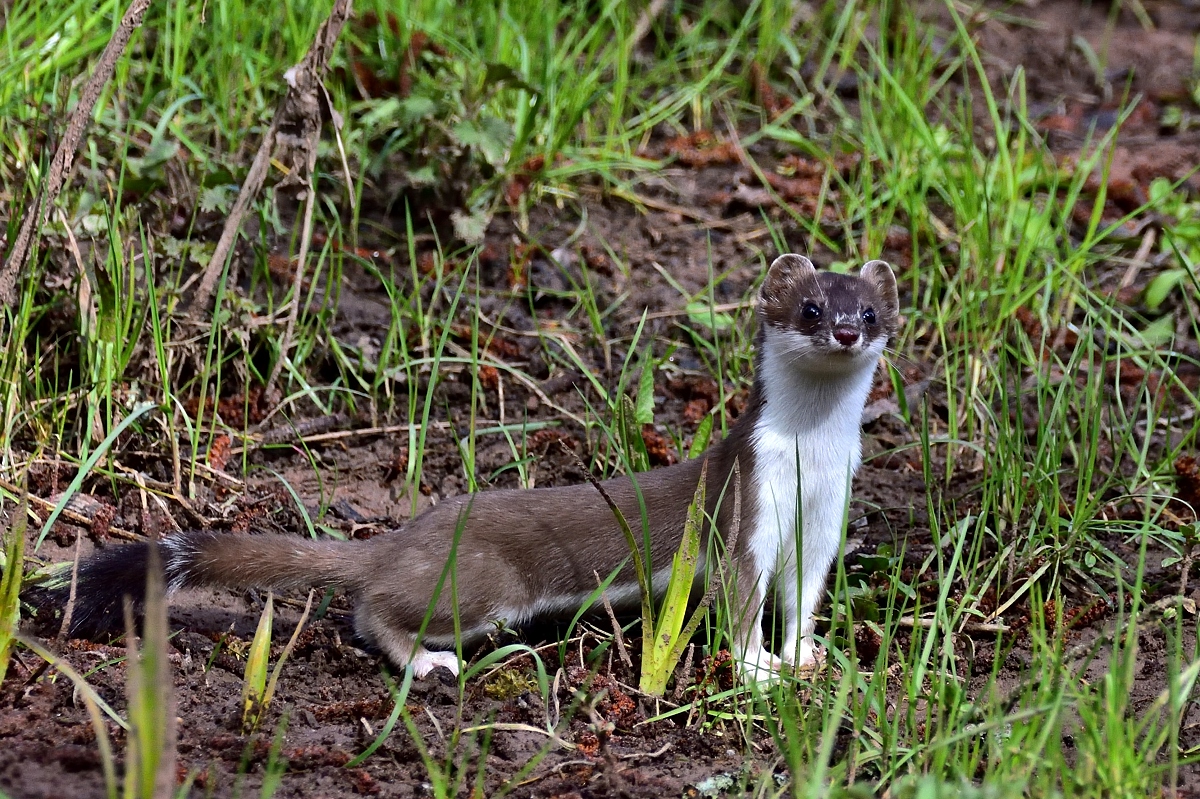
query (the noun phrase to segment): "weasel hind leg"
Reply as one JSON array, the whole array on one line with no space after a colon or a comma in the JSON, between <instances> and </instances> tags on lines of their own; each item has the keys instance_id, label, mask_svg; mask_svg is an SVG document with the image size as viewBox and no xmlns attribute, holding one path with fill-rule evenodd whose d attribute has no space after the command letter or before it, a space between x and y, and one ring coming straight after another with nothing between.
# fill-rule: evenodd
<instances>
[{"instance_id":1,"label":"weasel hind leg","mask_svg":"<svg viewBox=\"0 0 1200 799\"><path fill-rule=\"evenodd\" d=\"M415 678L422 679L438 666L446 668L454 675L459 675L460 663L454 651L431 651L417 641L417 634L394 628L368 610L364 604L359 607L355 620L355 627L359 634L379 647L394 665L402 668L412 664Z\"/></svg>"}]
</instances>

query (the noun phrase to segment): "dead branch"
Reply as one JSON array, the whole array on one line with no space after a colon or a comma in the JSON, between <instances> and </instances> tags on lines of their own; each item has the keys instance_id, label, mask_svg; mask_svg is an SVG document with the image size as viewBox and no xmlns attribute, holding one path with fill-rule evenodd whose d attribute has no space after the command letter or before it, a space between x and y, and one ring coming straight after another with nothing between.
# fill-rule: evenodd
<instances>
[{"instance_id":1,"label":"dead branch","mask_svg":"<svg viewBox=\"0 0 1200 799\"><path fill-rule=\"evenodd\" d=\"M322 25L304 59L284 75L288 90L278 106L275 117L261 144L223 229L219 240L190 304L193 317L206 310L251 202L257 197L264 183L276 143L284 150L278 159L287 169L287 175L279 186L309 187L309 164L314 162L321 117L322 79L341 30L352 11L352 0L336 0L328 17ZM298 291L293 297L294 304L299 302ZM307 251L306 238L300 245ZM302 274L303 263L298 266L298 274Z\"/></svg>"}]
</instances>

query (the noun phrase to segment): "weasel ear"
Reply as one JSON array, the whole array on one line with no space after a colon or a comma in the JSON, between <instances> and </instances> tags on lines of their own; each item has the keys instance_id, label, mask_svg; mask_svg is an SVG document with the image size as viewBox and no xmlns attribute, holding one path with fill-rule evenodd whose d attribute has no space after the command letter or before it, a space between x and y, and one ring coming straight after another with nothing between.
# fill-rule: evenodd
<instances>
[{"instance_id":1,"label":"weasel ear","mask_svg":"<svg viewBox=\"0 0 1200 799\"><path fill-rule=\"evenodd\" d=\"M860 278L866 281L873 286L891 313L896 315L899 311L898 289L895 277L888 263L882 260L871 260L864 265L860 272Z\"/></svg>"},{"instance_id":2,"label":"weasel ear","mask_svg":"<svg viewBox=\"0 0 1200 799\"><path fill-rule=\"evenodd\" d=\"M810 260L802 255L789 253L781 255L775 259L769 269L761 291L763 298L767 299L780 296L789 287L810 280L815 280L816 274L816 268Z\"/></svg>"},{"instance_id":3,"label":"weasel ear","mask_svg":"<svg viewBox=\"0 0 1200 799\"><path fill-rule=\"evenodd\" d=\"M778 256L769 269L767 281L771 282L785 278L801 278L815 272L816 268L808 258L798 254L790 253Z\"/></svg>"}]
</instances>

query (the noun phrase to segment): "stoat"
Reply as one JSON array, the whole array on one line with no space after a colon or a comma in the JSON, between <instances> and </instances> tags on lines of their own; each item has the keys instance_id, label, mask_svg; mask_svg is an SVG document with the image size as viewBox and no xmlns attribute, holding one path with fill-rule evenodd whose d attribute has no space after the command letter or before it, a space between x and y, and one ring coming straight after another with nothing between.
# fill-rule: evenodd
<instances>
[{"instance_id":1,"label":"stoat","mask_svg":"<svg viewBox=\"0 0 1200 799\"><path fill-rule=\"evenodd\" d=\"M883 261L869 261L856 276L817 271L808 258L786 253L772 263L760 292L755 379L748 405L726 438L699 457L673 466L605 481L604 486L640 539L643 518L650 536L655 594L665 592L672 555L679 547L687 511L707 460L707 508L718 535L725 537L732 521L732 466L739 461L744 514L732 557L736 605L732 649L744 675L761 681L788 664L803 666L814 662L813 616L841 541L851 479L861 462L860 419L881 353L899 322L897 287L891 268ZM293 535L246 535L200 531L171 534L158 543L170 589L202 585L248 588L338 587L354 596L356 632L380 648L396 666L412 665L418 678L439 666L458 672L452 595L456 595L462 643L468 646L482 639L499 619L516 626L541 616L577 611L595 590L597 580L626 564L607 592L616 608L635 611L641 599L625 540L606 501L592 484L559 487L489 491L447 499L391 532L362 541L313 540ZM80 564L72 628L91 631L120 618L123 596L143 594L149 543L108 548ZM772 585L785 622L783 645L777 657L763 647L763 604ZM454 549L453 591L446 567Z\"/></svg>"}]
</instances>

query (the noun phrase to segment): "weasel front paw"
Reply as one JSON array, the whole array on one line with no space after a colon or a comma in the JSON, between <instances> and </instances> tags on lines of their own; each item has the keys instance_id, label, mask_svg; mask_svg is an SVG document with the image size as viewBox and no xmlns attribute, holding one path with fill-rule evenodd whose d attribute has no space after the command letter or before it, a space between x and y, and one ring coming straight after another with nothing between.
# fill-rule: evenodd
<instances>
[{"instance_id":1,"label":"weasel front paw","mask_svg":"<svg viewBox=\"0 0 1200 799\"><path fill-rule=\"evenodd\" d=\"M805 637L800 640L798 648L786 648L784 654L784 659L788 666L799 672L815 671L821 667L826 659L824 649L814 644L811 638Z\"/></svg>"},{"instance_id":2,"label":"weasel front paw","mask_svg":"<svg viewBox=\"0 0 1200 799\"><path fill-rule=\"evenodd\" d=\"M430 651L419 646L411 660L415 678L424 679L434 668L441 667L447 668L454 675L459 675L459 659L454 651Z\"/></svg>"},{"instance_id":3,"label":"weasel front paw","mask_svg":"<svg viewBox=\"0 0 1200 799\"><path fill-rule=\"evenodd\" d=\"M762 685L778 680L784 665L781 659L773 655L764 648L760 647L755 652L749 653L739 661L739 669L743 680L748 683L754 683Z\"/></svg>"}]
</instances>

